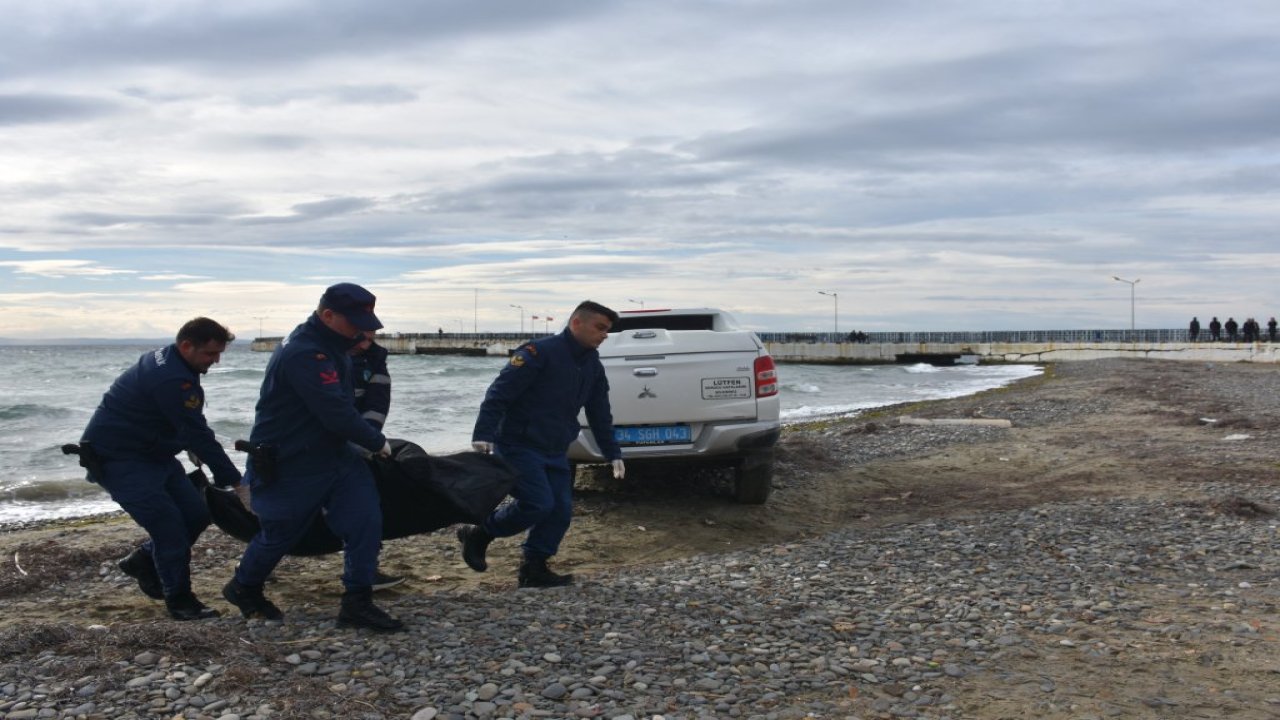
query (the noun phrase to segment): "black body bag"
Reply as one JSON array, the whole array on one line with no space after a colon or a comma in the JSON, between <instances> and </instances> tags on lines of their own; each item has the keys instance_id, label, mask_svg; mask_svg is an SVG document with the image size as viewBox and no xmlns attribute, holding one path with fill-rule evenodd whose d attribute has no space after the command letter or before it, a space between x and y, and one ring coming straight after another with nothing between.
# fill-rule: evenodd
<instances>
[{"instance_id":1,"label":"black body bag","mask_svg":"<svg viewBox=\"0 0 1280 720\"><path fill-rule=\"evenodd\" d=\"M386 459L375 456L368 461L379 492L382 512L382 538L386 540L431 532L456 523L478 524L503 501L515 483L516 475L511 466L496 456L472 452L437 457L428 455L421 447L404 440L392 439L392 458ZM247 542L257 534L259 526L256 516L245 507L234 492L213 488L200 468L189 473L190 479L203 494L214 524L231 536ZM309 556L333 553L342 550L342 542L328 527L322 513L318 513L305 533L290 551L290 555Z\"/></svg>"}]
</instances>

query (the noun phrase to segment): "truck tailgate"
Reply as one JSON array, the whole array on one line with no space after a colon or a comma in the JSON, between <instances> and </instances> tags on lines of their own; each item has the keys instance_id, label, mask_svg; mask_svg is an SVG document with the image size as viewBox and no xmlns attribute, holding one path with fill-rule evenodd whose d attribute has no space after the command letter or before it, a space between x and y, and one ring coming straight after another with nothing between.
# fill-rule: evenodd
<instances>
[{"instance_id":1,"label":"truck tailgate","mask_svg":"<svg viewBox=\"0 0 1280 720\"><path fill-rule=\"evenodd\" d=\"M754 363L760 348L746 334L691 331L673 332L655 329L629 331L610 337L600 349L610 386L610 395L615 425L642 425L755 419L757 415L754 381Z\"/></svg>"}]
</instances>

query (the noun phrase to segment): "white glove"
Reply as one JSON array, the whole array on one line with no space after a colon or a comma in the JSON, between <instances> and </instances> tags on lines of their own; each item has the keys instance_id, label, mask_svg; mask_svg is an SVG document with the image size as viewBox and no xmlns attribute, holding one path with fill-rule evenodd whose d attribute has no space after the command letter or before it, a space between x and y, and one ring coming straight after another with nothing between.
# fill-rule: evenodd
<instances>
[{"instance_id":1,"label":"white glove","mask_svg":"<svg viewBox=\"0 0 1280 720\"><path fill-rule=\"evenodd\" d=\"M474 451L479 453L488 454L492 454L494 450L494 445L492 442L484 441L473 441L471 444Z\"/></svg>"},{"instance_id":2,"label":"white glove","mask_svg":"<svg viewBox=\"0 0 1280 720\"><path fill-rule=\"evenodd\" d=\"M614 479L621 480L625 478L625 466L622 459L617 459L612 461L612 470Z\"/></svg>"},{"instance_id":3,"label":"white glove","mask_svg":"<svg viewBox=\"0 0 1280 720\"><path fill-rule=\"evenodd\" d=\"M391 447L388 440L388 442L385 442L383 448L376 454L380 457L387 458L391 457L392 453Z\"/></svg>"}]
</instances>

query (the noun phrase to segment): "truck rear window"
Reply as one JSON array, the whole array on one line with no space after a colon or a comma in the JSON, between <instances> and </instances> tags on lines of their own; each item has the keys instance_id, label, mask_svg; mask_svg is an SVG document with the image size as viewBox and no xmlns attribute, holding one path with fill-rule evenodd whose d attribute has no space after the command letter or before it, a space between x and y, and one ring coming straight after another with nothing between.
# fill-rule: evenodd
<instances>
[{"instance_id":1,"label":"truck rear window","mask_svg":"<svg viewBox=\"0 0 1280 720\"><path fill-rule=\"evenodd\" d=\"M622 315L609 331L615 333L632 330L643 329L688 330L713 330L714 316L709 314L693 315L647 315L639 313L634 315L626 314Z\"/></svg>"}]
</instances>

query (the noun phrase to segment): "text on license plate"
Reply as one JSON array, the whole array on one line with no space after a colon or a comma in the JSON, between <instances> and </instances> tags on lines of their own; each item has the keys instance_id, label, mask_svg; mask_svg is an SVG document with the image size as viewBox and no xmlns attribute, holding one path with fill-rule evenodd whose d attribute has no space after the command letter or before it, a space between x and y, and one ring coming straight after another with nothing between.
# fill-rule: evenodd
<instances>
[{"instance_id":1,"label":"text on license plate","mask_svg":"<svg viewBox=\"0 0 1280 720\"><path fill-rule=\"evenodd\" d=\"M690 427L686 425L673 425L669 426L626 426L614 428L615 440L621 445L646 445L688 443L692 441Z\"/></svg>"}]
</instances>

